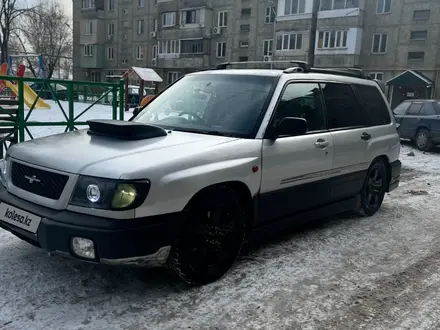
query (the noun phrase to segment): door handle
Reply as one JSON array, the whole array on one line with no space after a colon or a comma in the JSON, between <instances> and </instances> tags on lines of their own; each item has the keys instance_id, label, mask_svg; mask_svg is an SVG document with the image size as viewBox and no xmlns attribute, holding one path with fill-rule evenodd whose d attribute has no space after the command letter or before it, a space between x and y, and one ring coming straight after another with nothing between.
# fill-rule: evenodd
<instances>
[{"instance_id":1,"label":"door handle","mask_svg":"<svg viewBox=\"0 0 440 330\"><path fill-rule=\"evenodd\" d=\"M329 142L323 139L319 139L314 143L316 144L314 144L316 148L325 149L327 146L328 148Z\"/></svg>"},{"instance_id":2,"label":"door handle","mask_svg":"<svg viewBox=\"0 0 440 330\"><path fill-rule=\"evenodd\" d=\"M364 132L361 136L361 139L367 141L371 139L371 135L367 133Z\"/></svg>"}]
</instances>

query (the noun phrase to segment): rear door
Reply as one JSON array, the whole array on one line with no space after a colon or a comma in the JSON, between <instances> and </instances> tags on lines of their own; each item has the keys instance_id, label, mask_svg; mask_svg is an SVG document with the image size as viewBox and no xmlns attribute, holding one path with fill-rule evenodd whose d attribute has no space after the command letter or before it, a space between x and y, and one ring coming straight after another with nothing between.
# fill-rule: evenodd
<instances>
[{"instance_id":1,"label":"rear door","mask_svg":"<svg viewBox=\"0 0 440 330\"><path fill-rule=\"evenodd\" d=\"M329 129L332 135L334 146L334 158L333 173L334 177L332 181L331 194L331 200L338 200L353 196L360 191L365 175L364 171L368 168L370 161L366 151L369 139L366 139L367 129L366 118L350 84L344 83L329 82L327 83L321 83L321 87L326 107L327 123Z\"/></svg>"},{"instance_id":2,"label":"rear door","mask_svg":"<svg viewBox=\"0 0 440 330\"><path fill-rule=\"evenodd\" d=\"M414 139L417 131L417 129L420 124L422 119L420 114L424 111L424 101L413 101L404 116L400 122L399 131L401 137L408 139Z\"/></svg>"}]
</instances>

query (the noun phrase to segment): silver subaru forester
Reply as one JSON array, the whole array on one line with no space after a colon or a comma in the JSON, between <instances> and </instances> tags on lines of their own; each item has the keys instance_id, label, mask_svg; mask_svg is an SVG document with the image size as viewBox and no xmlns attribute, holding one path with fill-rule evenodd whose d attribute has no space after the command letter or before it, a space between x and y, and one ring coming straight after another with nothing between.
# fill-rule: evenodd
<instances>
[{"instance_id":1,"label":"silver subaru forester","mask_svg":"<svg viewBox=\"0 0 440 330\"><path fill-rule=\"evenodd\" d=\"M91 120L87 129L50 136L24 142L10 148L2 164L0 195L0 226L26 241L55 254L61 254L91 262L143 266L165 266L173 270L184 280L193 284L203 284L216 280L226 273L237 258L245 238L252 233L260 233L347 211L369 216L378 212L386 193L398 187L401 165L399 159L400 143L392 113L378 83L353 71L310 68L306 63L298 63L286 70L230 69L226 64L215 69L186 75L168 87L129 121Z\"/></svg>"}]
</instances>

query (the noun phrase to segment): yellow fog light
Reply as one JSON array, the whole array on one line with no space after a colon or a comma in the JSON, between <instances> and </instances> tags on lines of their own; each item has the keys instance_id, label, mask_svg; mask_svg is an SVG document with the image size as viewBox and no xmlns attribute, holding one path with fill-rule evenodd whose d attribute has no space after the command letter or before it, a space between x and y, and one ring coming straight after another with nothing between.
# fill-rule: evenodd
<instances>
[{"instance_id":1,"label":"yellow fog light","mask_svg":"<svg viewBox=\"0 0 440 330\"><path fill-rule=\"evenodd\" d=\"M119 184L116 189L112 202L112 208L120 209L128 207L136 200L137 194L136 188L133 185L129 184Z\"/></svg>"}]
</instances>

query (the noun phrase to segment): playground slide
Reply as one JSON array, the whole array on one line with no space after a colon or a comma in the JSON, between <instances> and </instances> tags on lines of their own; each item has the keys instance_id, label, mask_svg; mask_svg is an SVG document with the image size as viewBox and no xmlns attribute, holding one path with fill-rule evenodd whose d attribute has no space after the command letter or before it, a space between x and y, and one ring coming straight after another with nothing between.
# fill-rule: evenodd
<instances>
[{"instance_id":1,"label":"playground slide","mask_svg":"<svg viewBox=\"0 0 440 330\"><path fill-rule=\"evenodd\" d=\"M25 104L30 108L31 108L37 97L37 95L27 84L23 84L24 93L23 94ZM50 105L45 102L40 98L39 98L36 103L35 105L35 109L39 108L44 109L51 109ZM18 94L18 86L15 85L8 81L5 81L6 86L12 90L17 96Z\"/></svg>"}]
</instances>

